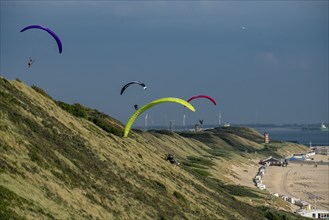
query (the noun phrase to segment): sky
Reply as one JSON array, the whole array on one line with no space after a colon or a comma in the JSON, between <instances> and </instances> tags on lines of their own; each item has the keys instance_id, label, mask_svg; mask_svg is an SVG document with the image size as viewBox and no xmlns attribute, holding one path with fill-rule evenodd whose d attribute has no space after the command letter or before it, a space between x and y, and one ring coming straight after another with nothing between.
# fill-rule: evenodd
<instances>
[{"instance_id":1,"label":"sky","mask_svg":"<svg viewBox=\"0 0 329 220\"><path fill-rule=\"evenodd\" d=\"M156 99L166 97L176 97L186 100L195 95L207 95L216 100L217 106L206 99L196 99L191 102L197 112L192 112L178 104L172 103L160 104L147 111L148 125L169 125L169 120L178 126L182 125L184 116L186 125L195 125L201 118L205 124L216 125L228 122L232 124L257 123L328 123L328 87L329 83L328 74L328 1L164 1L1 1L0 75L10 79L18 78L28 85L36 85L44 90L55 99L72 104L79 103L107 114L125 123L134 111L134 104L142 106ZM60 37L63 45L63 53L59 53L55 40L46 32L39 30L29 30L21 33L20 29L33 24L37 24L51 29ZM147 86L147 91L137 85L132 85L120 96L120 90L127 83L136 80L144 82ZM135 126L144 126L146 113L145 112L135 121ZM30 56L35 60L31 68L26 67Z\"/></svg>"}]
</instances>

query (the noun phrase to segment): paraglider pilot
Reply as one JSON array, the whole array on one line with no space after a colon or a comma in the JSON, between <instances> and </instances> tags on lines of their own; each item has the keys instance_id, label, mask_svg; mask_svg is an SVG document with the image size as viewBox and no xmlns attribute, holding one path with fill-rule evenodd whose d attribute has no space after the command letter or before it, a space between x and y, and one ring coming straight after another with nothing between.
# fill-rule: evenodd
<instances>
[{"instance_id":1,"label":"paraglider pilot","mask_svg":"<svg viewBox=\"0 0 329 220\"><path fill-rule=\"evenodd\" d=\"M168 154L166 158L166 161L170 160L168 161L172 164L176 164L178 167L180 164L174 157L174 155L170 154Z\"/></svg>"},{"instance_id":2,"label":"paraglider pilot","mask_svg":"<svg viewBox=\"0 0 329 220\"><path fill-rule=\"evenodd\" d=\"M139 109L138 108L138 105L136 103L134 106L135 110Z\"/></svg>"},{"instance_id":3,"label":"paraglider pilot","mask_svg":"<svg viewBox=\"0 0 329 220\"><path fill-rule=\"evenodd\" d=\"M30 68L32 65L34 61L33 61L31 57L30 56L28 64L28 68Z\"/></svg>"}]
</instances>

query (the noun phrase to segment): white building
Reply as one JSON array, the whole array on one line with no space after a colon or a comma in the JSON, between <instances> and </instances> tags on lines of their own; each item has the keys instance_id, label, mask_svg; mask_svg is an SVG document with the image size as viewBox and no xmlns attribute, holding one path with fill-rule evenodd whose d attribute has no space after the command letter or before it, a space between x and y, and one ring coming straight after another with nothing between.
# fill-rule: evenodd
<instances>
[{"instance_id":1,"label":"white building","mask_svg":"<svg viewBox=\"0 0 329 220\"><path fill-rule=\"evenodd\" d=\"M297 213L305 217L307 217L315 219L329 219L329 210L322 210L315 209L311 210L303 210L297 211Z\"/></svg>"},{"instance_id":2,"label":"white building","mask_svg":"<svg viewBox=\"0 0 329 220\"><path fill-rule=\"evenodd\" d=\"M315 153L318 154L325 155L329 155L329 146L316 146L315 149Z\"/></svg>"}]
</instances>

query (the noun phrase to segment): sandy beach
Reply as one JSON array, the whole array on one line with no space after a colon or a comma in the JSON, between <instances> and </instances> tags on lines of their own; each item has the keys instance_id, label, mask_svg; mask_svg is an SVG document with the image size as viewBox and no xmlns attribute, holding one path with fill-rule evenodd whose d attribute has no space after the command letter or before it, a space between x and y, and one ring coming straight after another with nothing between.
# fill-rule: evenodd
<instances>
[{"instance_id":1,"label":"sandy beach","mask_svg":"<svg viewBox=\"0 0 329 220\"><path fill-rule=\"evenodd\" d=\"M272 166L268 167L265 174L262 179L263 184L265 184L267 190L271 193L277 193L281 195L298 198L311 204L312 208L316 205L317 209L325 209L329 210L329 173L328 156L322 155L315 155L313 161L309 163L306 162L302 164L298 163L291 163L286 167ZM238 184L250 187L256 187L253 181L260 165L256 165L256 161L252 161L252 163L242 166L231 166L234 175L227 176L237 184ZM297 211L299 207L291 204L292 211ZM320 161L327 162L325 165L321 165ZM317 167L314 166L314 162L317 162ZM315 202L314 196L318 197Z\"/></svg>"},{"instance_id":2,"label":"sandy beach","mask_svg":"<svg viewBox=\"0 0 329 220\"><path fill-rule=\"evenodd\" d=\"M311 204L313 208L315 205L316 208L329 210L329 165L325 164L317 163L317 167L312 163L306 163L291 163L286 167L271 166L267 168L266 172L262 180L264 185L265 184L268 191L272 193L277 193L281 195L298 198ZM313 160L318 162L322 161L328 163L328 156L322 155L315 155ZM314 200L315 195L318 199ZM297 209L299 207L293 207Z\"/></svg>"}]
</instances>

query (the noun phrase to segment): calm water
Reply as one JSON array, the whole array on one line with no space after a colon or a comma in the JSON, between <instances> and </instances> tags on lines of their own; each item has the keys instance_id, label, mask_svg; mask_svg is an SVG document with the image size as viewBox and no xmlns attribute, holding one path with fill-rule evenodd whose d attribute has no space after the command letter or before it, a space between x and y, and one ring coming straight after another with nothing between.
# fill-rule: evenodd
<instances>
[{"instance_id":1,"label":"calm water","mask_svg":"<svg viewBox=\"0 0 329 220\"><path fill-rule=\"evenodd\" d=\"M298 128L290 128L272 127L274 128L269 127L265 128L260 127L256 128L254 128L258 131L263 134L264 132L268 132L270 137L270 139L286 141L292 141L309 146L311 141L313 147L314 146L329 146L329 132L327 131L313 130L302 130Z\"/></svg>"},{"instance_id":2,"label":"calm water","mask_svg":"<svg viewBox=\"0 0 329 220\"><path fill-rule=\"evenodd\" d=\"M269 132L270 139L275 140L286 141L297 142L304 145L309 146L311 141L313 147L314 146L329 146L329 132L327 131L313 130L302 130L301 128L279 127L251 127L256 130L262 134L265 132ZM152 127L148 129L164 129L169 130L169 127L161 126L157 127ZM176 127L174 130L179 130L194 129L194 125L189 127L185 127L184 129L180 129ZM204 127L209 127L210 129L210 126L206 126ZM144 128L140 128L138 129L142 129Z\"/></svg>"}]
</instances>

